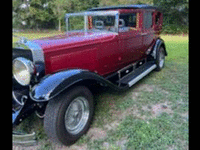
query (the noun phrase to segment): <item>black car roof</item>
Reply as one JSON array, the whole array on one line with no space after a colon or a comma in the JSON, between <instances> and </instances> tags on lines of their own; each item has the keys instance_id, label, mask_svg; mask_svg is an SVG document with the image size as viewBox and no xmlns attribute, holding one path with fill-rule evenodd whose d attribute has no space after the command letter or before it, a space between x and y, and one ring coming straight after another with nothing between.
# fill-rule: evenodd
<instances>
[{"instance_id":1,"label":"black car roof","mask_svg":"<svg viewBox=\"0 0 200 150\"><path fill-rule=\"evenodd\" d=\"M143 4L137 4L135 5L125 5L111 6L99 7L88 9L90 11L94 11L105 10L120 9L157 9L157 7L149 5Z\"/></svg>"}]
</instances>

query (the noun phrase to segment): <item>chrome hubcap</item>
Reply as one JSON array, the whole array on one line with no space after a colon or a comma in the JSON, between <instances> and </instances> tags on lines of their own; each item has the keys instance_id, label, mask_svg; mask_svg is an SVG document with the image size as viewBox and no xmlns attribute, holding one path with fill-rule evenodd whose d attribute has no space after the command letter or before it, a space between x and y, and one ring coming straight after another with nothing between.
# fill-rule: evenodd
<instances>
[{"instance_id":1,"label":"chrome hubcap","mask_svg":"<svg viewBox=\"0 0 200 150\"><path fill-rule=\"evenodd\" d=\"M78 132L82 131L86 124L89 118L89 105L87 99L86 99L83 97L77 97L72 101L67 109L66 113L65 114L65 126L67 130L69 133L74 135L80 133Z\"/></svg>"},{"instance_id":2,"label":"chrome hubcap","mask_svg":"<svg viewBox=\"0 0 200 150\"><path fill-rule=\"evenodd\" d=\"M159 65L161 69L164 65L165 58L164 49L162 47L160 51L159 64Z\"/></svg>"}]
</instances>

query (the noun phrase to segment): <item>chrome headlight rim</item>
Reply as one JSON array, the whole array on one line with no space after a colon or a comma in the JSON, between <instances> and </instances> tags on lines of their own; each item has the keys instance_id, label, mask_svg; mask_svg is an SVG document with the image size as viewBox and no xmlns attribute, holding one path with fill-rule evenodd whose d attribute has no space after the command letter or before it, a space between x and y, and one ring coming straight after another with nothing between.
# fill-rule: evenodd
<instances>
[{"instance_id":1,"label":"chrome headlight rim","mask_svg":"<svg viewBox=\"0 0 200 150\"><path fill-rule=\"evenodd\" d=\"M33 62L23 57L18 57L14 59L12 65L13 63L13 75L16 81L23 86L26 86L30 84L32 76L33 76L34 72L34 67Z\"/></svg>"}]
</instances>

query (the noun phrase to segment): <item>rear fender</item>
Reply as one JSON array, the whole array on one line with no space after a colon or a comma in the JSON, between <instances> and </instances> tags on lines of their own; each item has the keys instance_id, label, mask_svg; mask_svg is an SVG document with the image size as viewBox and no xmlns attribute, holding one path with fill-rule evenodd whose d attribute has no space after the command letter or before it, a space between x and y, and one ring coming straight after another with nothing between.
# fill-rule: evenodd
<instances>
[{"instance_id":1,"label":"rear fender","mask_svg":"<svg viewBox=\"0 0 200 150\"><path fill-rule=\"evenodd\" d=\"M39 102L48 101L60 93L68 88L69 88L75 84L85 80L89 80L95 82L101 83L101 85L105 86L109 86L109 87L114 89L115 90L121 90L123 89L115 85L109 81L95 73L80 69L73 69L71 70L67 70L55 73L55 74L48 75L43 78L38 84L34 86L30 92L30 96L33 101Z\"/></svg>"},{"instance_id":2,"label":"rear fender","mask_svg":"<svg viewBox=\"0 0 200 150\"><path fill-rule=\"evenodd\" d=\"M158 49L162 46L163 47L165 52L165 56L167 56L166 46L165 45L164 40L163 40L160 38L157 39L152 52L151 54L154 58L155 59L156 59L156 55L157 49Z\"/></svg>"}]
</instances>

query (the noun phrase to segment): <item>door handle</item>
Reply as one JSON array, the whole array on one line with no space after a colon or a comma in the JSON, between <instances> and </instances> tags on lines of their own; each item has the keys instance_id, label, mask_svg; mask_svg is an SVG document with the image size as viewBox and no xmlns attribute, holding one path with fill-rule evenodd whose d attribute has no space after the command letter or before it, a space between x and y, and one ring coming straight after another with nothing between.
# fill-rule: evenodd
<instances>
[{"instance_id":1,"label":"door handle","mask_svg":"<svg viewBox=\"0 0 200 150\"><path fill-rule=\"evenodd\" d=\"M147 33L141 33L142 36L149 34Z\"/></svg>"}]
</instances>

